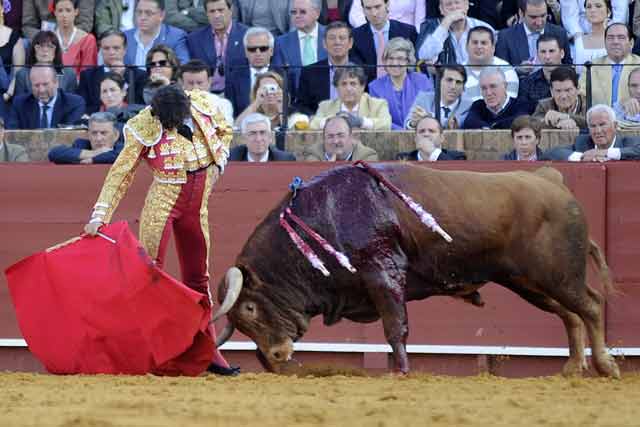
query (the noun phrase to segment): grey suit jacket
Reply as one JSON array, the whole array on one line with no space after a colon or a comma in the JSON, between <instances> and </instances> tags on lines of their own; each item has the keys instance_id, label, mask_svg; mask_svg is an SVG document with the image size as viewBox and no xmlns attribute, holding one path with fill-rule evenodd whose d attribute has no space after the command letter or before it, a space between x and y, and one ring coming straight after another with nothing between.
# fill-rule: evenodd
<instances>
[{"instance_id":1,"label":"grey suit jacket","mask_svg":"<svg viewBox=\"0 0 640 427\"><path fill-rule=\"evenodd\" d=\"M581 135L576 138L576 142L571 146L562 146L553 148L544 153L542 160L553 160L568 161L569 157L575 152L583 153L596 147L589 135ZM614 148L619 148L621 152L621 160L640 160L640 137L624 137L618 134L615 140Z\"/></svg>"},{"instance_id":2,"label":"grey suit jacket","mask_svg":"<svg viewBox=\"0 0 640 427\"><path fill-rule=\"evenodd\" d=\"M0 147L0 162L28 162L29 158L28 154L25 148L21 145L15 144L10 144L6 142Z\"/></svg>"},{"instance_id":3,"label":"grey suit jacket","mask_svg":"<svg viewBox=\"0 0 640 427\"><path fill-rule=\"evenodd\" d=\"M253 26L253 14L255 3L259 1L262 2L269 1L269 9L271 12L272 19L280 34L284 34L288 32L290 28L290 12L291 0L233 0L233 19L239 21L248 26Z\"/></svg>"},{"instance_id":4,"label":"grey suit jacket","mask_svg":"<svg viewBox=\"0 0 640 427\"><path fill-rule=\"evenodd\" d=\"M416 107L420 107L434 116L436 116L435 110L434 99L435 97L433 92L420 91L414 101L404 122L405 128L410 129L409 122L409 118ZM468 113L472 103L472 102L464 97L460 99L452 113L455 117L458 124L461 126L465 119ZM441 116L441 122L443 122L443 118Z\"/></svg>"}]
</instances>

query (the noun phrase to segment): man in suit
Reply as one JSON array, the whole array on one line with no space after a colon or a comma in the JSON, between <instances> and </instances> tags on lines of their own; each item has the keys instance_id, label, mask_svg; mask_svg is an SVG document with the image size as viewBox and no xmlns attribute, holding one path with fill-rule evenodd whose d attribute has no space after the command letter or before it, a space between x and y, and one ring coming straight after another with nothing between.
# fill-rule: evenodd
<instances>
[{"instance_id":1,"label":"man in suit","mask_svg":"<svg viewBox=\"0 0 640 427\"><path fill-rule=\"evenodd\" d=\"M543 122L546 128L557 129L584 129L587 127L586 120L587 102L585 97L579 93L578 86L578 78L572 67L562 66L555 69L551 74L551 91L552 97L541 100L536 109L533 116Z\"/></svg>"},{"instance_id":2,"label":"man in suit","mask_svg":"<svg viewBox=\"0 0 640 427\"><path fill-rule=\"evenodd\" d=\"M256 79L256 75L270 70L270 68L274 45L274 37L266 28L258 27L253 27L248 29L244 36L243 41L246 59L248 62L248 67L242 64L231 64L231 70L227 74L228 78L225 84L225 97L232 102L234 112L236 116L243 112L250 103L250 94Z\"/></svg>"},{"instance_id":3,"label":"man in suit","mask_svg":"<svg viewBox=\"0 0 640 427\"><path fill-rule=\"evenodd\" d=\"M609 105L599 104L592 107L587 113L587 121L590 135L579 135L573 145L568 147L555 147L544 154L545 159L578 162L603 162L613 160L640 160L640 137L624 137L616 134L616 120L614 111Z\"/></svg>"},{"instance_id":4,"label":"man in suit","mask_svg":"<svg viewBox=\"0 0 640 427\"><path fill-rule=\"evenodd\" d=\"M225 93L225 76L229 74L229 65L235 63L241 66L249 66L246 58L243 39L248 27L241 23L232 20L232 0L205 0L203 5L210 24L187 35L187 46L191 58L203 61L213 70L213 77L211 91L217 94Z\"/></svg>"},{"instance_id":5,"label":"man in suit","mask_svg":"<svg viewBox=\"0 0 640 427\"><path fill-rule=\"evenodd\" d=\"M416 150L409 152L402 152L397 155L396 160L432 161L457 160L466 160L465 152L443 149L442 145L444 138L442 131L442 127L439 121L430 115L426 115L417 122L415 133L415 138Z\"/></svg>"},{"instance_id":6,"label":"man in suit","mask_svg":"<svg viewBox=\"0 0 640 427\"><path fill-rule=\"evenodd\" d=\"M55 128L60 124L74 124L80 120L85 111L85 103L82 97L58 89L57 74L54 67L47 65L32 67L30 71L30 79L33 93L16 96L13 101L7 125L7 129L34 129Z\"/></svg>"},{"instance_id":7,"label":"man in suit","mask_svg":"<svg viewBox=\"0 0 640 427\"><path fill-rule=\"evenodd\" d=\"M507 93L507 85L504 73L498 68L485 68L480 75L480 87L483 98L474 102L471 107L462 127L465 129L509 129L514 119L518 116L528 113L528 106L518 102L516 98L509 97Z\"/></svg>"},{"instance_id":8,"label":"man in suit","mask_svg":"<svg viewBox=\"0 0 640 427\"><path fill-rule=\"evenodd\" d=\"M389 19L388 0L361 0L365 16L368 22L358 27L353 30L353 55L359 62L368 66L366 69L369 82L385 74L384 67L377 67L382 65L382 58L386 44L392 39L396 37L401 37L409 40L414 46L417 38L417 33L413 25L406 24L399 21Z\"/></svg>"},{"instance_id":9,"label":"man in suit","mask_svg":"<svg viewBox=\"0 0 640 427\"><path fill-rule=\"evenodd\" d=\"M438 68L438 77L440 81L440 107L439 116L442 129L455 129L461 127L467 115L472 103L464 94L464 90L467 79L465 67L458 65L452 65ZM416 97L405 122L406 129L415 129L419 120L426 115L437 117L436 113L435 98L434 93L421 91Z\"/></svg>"},{"instance_id":10,"label":"man in suit","mask_svg":"<svg viewBox=\"0 0 640 427\"><path fill-rule=\"evenodd\" d=\"M182 86L185 91L200 90L208 92L212 81L211 70L205 63L197 59L193 59L180 67L178 74L178 83ZM209 99L220 109L228 123L233 123L233 107L230 101L216 94L210 93Z\"/></svg>"},{"instance_id":11,"label":"man in suit","mask_svg":"<svg viewBox=\"0 0 640 427\"><path fill-rule=\"evenodd\" d=\"M5 124L4 119L0 117L0 162L28 162L29 158L28 154L26 150L22 145L14 144L9 143L5 141L4 133L5 129Z\"/></svg>"},{"instance_id":12,"label":"man in suit","mask_svg":"<svg viewBox=\"0 0 640 427\"><path fill-rule=\"evenodd\" d=\"M80 75L80 79L77 93L86 101L86 113L90 114L99 110L101 106L100 93L100 84L105 74L110 71L121 74L127 82L127 89L128 93L127 100L128 104L144 104L143 93L143 89L147 79L147 75L145 71L133 67L129 68L125 67L124 58L127 42L125 34L119 30L108 30L100 36L99 43L104 65L83 70Z\"/></svg>"},{"instance_id":13,"label":"man in suit","mask_svg":"<svg viewBox=\"0 0 640 427\"><path fill-rule=\"evenodd\" d=\"M116 116L109 112L96 112L91 115L88 121L88 139L80 138L75 140L72 146L60 145L52 148L48 153L48 157L51 162L58 164L113 164L123 147L123 143L120 137Z\"/></svg>"},{"instance_id":14,"label":"man in suit","mask_svg":"<svg viewBox=\"0 0 640 427\"><path fill-rule=\"evenodd\" d=\"M537 55L537 39L544 34L554 34L560 41L560 46L564 52L563 63L572 64L569 41L565 30L561 27L547 22L547 6L545 0L520 0L519 6L523 21L499 32L496 47L496 55L513 65L521 76L527 75L533 71Z\"/></svg>"},{"instance_id":15,"label":"man in suit","mask_svg":"<svg viewBox=\"0 0 640 427\"><path fill-rule=\"evenodd\" d=\"M468 57L466 49L466 42L470 29L479 26L485 26L493 31L492 27L485 22L478 19L468 17L469 0L440 0L439 8L443 18L429 18L421 25L420 32L416 45L419 59L434 63L447 64L462 64L468 61Z\"/></svg>"},{"instance_id":16,"label":"man in suit","mask_svg":"<svg viewBox=\"0 0 640 427\"><path fill-rule=\"evenodd\" d=\"M605 45L607 56L593 60L594 65L606 64L611 66L594 66L591 70L591 85L592 103L599 104L614 105L629 98L628 86L624 83L628 81L629 75L640 63L640 57L631 53L633 42L627 26L619 23L614 23L609 25L605 31ZM586 71L581 74L579 85L581 93L586 94Z\"/></svg>"},{"instance_id":17,"label":"man in suit","mask_svg":"<svg viewBox=\"0 0 640 427\"><path fill-rule=\"evenodd\" d=\"M352 133L354 125L351 116L343 114L339 114L328 118L324 123L323 132L323 140L315 144L305 147L303 154L304 161L347 161L354 162L359 160L372 161L378 161L378 156L375 150L362 144L360 141L354 138Z\"/></svg>"},{"instance_id":18,"label":"man in suit","mask_svg":"<svg viewBox=\"0 0 640 427\"><path fill-rule=\"evenodd\" d=\"M166 0L166 13L165 22L168 24L181 29L188 33L201 28L207 25L207 18L206 10L203 6L203 2L199 0Z\"/></svg>"},{"instance_id":19,"label":"man in suit","mask_svg":"<svg viewBox=\"0 0 640 427\"><path fill-rule=\"evenodd\" d=\"M166 45L172 49L181 63L189 61L189 54L186 43L186 33L181 29L162 23L165 15L164 0L139 0L136 5L135 10L135 27L125 32L127 40L127 48L124 60L126 65L134 65L144 69L146 62L146 56L150 49L159 44Z\"/></svg>"},{"instance_id":20,"label":"man in suit","mask_svg":"<svg viewBox=\"0 0 640 427\"><path fill-rule=\"evenodd\" d=\"M624 129L634 129L636 130L640 128L640 66L630 72L627 85L629 93L629 98L622 102L618 102L613 106L617 119L618 127Z\"/></svg>"},{"instance_id":21,"label":"man in suit","mask_svg":"<svg viewBox=\"0 0 640 427\"><path fill-rule=\"evenodd\" d=\"M336 70L333 83L339 94L338 99L322 101L319 105L318 110L310 123L310 129L319 129L324 128L325 120L341 112L346 112L356 117L361 128L369 130L391 130L391 117L386 99L372 97L364 92L367 83L365 71L360 67L353 68L341 68Z\"/></svg>"},{"instance_id":22,"label":"man in suit","mask_svg":"<svg viewBox=\"0 0 640 427\"><path fill-rule=\"evenodd\" d=\"M311 115L315 113L321 101L337 98L337 91L332 84L333 76L337 66L343 66L349 64L349 54L353 44L352 31L346 23L338 21L330 23L326 28L323 43L327 53L327 58L305 67L301 70L300 81L294 102L297 109L304 114Z\"/></svg>"},{"instance_id":23,"label":"man in suit","mask_svg":"<svg viewBox=\"0 0 640 427\"><path fill-rule=\"evenodd\" d=\"M295 161L295 155L286 151L280 150L273 145L273 136L271 128L271 122L269 118L259 113L251 113L242 120L241 127L242 138L245 143L237 146L232 149L229 156L229 160L234 161L260 162L277 161Z\"/></svg>"},{"instance_id":24,"label":"man in suit","mask_svg":"<svg viewBox=\"0 0 640 427\"><path fill-rule=\"evenodd\" d=\"M540 122L529 115L522 115L513 120L511 127L511 134L514 149L509 152L502 155L501 160L528 161L542 160L543 154L539 147L541 132Z\"/></svg>"},{"instance_id":25,"label":"man in suit","mask_svg":"<svg viewBox=\"0 0 640 427\"><path fill-rule=\"evenodd\" d=\"M296 29L276 38L274 51L273 64L277 66L289 65L288 74L288 87L291 100L295 99L300 77L302 66L307 66L327 58L327 51L324 45L325 26L319 24L318 21L322 0L292 0L292 7L291 11L292 21Z\"/></svg>"},{"instance_id":26,"label":"man in suit","mask_svg":"<svg viewBox=\"0 0 640 427\"><path fill-rule=\"evenodd\" d=\"M290 18L291 0L234 0L233 17L235 20L241 22L249 27L264 27L274 35L274 37L287 33L290 29Z\"/></svg>"}]
</instances>

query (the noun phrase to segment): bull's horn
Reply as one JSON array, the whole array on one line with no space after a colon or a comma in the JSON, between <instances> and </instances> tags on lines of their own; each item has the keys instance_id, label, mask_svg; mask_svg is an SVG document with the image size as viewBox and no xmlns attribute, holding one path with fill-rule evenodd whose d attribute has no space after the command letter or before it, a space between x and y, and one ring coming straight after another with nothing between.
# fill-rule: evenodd
<instances>
[{"instance_id":1,"label":"bull's horn","mask_svg":"<svg viewBox=\"0 0 640 427\"><path fill-rule=\"evenodd\" d=\"M225 298L217 312L213 316L212 321L215 321L226 314L233 306L237 300L242 289L243 281L243 276L241 271L236 267L231 267L227 272L225 276L226 291Z\"/></svg>"},{"instance_id":2,"label":"bull's horn","mask_svg":"<svg viewBox=\"0 0 640 427\"><path fill-rule=\"evenodd\" d=\"M235 329L232 323L229 322L218 337L216 337L216 347L218 348L222 346L233 334Z\"/></svg>"}]
</instances>

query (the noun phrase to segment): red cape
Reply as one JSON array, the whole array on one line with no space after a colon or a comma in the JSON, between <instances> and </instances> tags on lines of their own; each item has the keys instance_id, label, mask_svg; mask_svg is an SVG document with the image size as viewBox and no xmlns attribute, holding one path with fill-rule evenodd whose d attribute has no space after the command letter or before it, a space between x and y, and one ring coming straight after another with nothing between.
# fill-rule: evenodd
<instances>
[{"instance_id":1,"label":"red cape","mask_svg":"<svg viewBox=\"0 0 640 427\"><path fill-rule=\"evenodd\" d=\"M22 334L29 346L30 351L41 361L49 372L59 374L75 374L79 373L197 375L205 370L213 358L214 341L206 329L211 315L207 296L194 291L156 267L129 229L125 221L102 227L101 232L115 240L115 244L101 237L85 237L63 246L38 253L20 261L6 270L9 288Z\"/></svg>"}]
</instances>

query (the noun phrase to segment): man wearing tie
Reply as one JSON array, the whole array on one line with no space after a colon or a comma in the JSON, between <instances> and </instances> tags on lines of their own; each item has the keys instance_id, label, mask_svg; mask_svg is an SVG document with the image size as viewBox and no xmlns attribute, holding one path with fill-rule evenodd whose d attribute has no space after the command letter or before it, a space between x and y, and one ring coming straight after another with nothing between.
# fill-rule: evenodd
<instances>
[{"instance_id":1,"label":"man wearing tie","mask_svg":"<svg viewBox=\"0 0 640 427\"><path fill-rule=\"evenodd\" d=\"M631 53L633 43L626 25L618 23L614 23L609 25L605 31L605 45L607 56L595 59L591 71L591 91L593 104L603 104L612 106L619 102L623 102L629 98L629 92L626 83L632 70L640 64L640 57ZM581 93L586 95L587 91L586 84L587 71L581 74L579 85ZM599 64L605 64L611 66L603 66Z\"/></svg>"},{"instance_id":2,"label":"man wearing tie","mask_svg":"<svg viewBox=\"0 0 640 427\"><path fill-rule=\"evenodd\" d=\"M55 128L60 124L74 124L80 120L85 111L85 102L82 97L62 91L58 87L57 73L52 66L44 65L38 65L31 68L30 73L30 79L33 93L16 96L13 101L7 125L7 129L36 129Z\"/></svg>"},{"instance_id":3,"label":"man wearing tie","mask_svg":"<svg viewBox=\"0 0 640 427\"><path fill-rule=\"evenodd\" d=\"M301 67L310 65L316 62L327 58L327 51L323 43L325 27L318 23L321 7L321 0L293 0L291 8L291 18L296 30L277 37L275 42L273 62L274 66L281 66L288 65L288 87L291 99L295 98L300 79Z\"/></svg>"}]
</instances>

